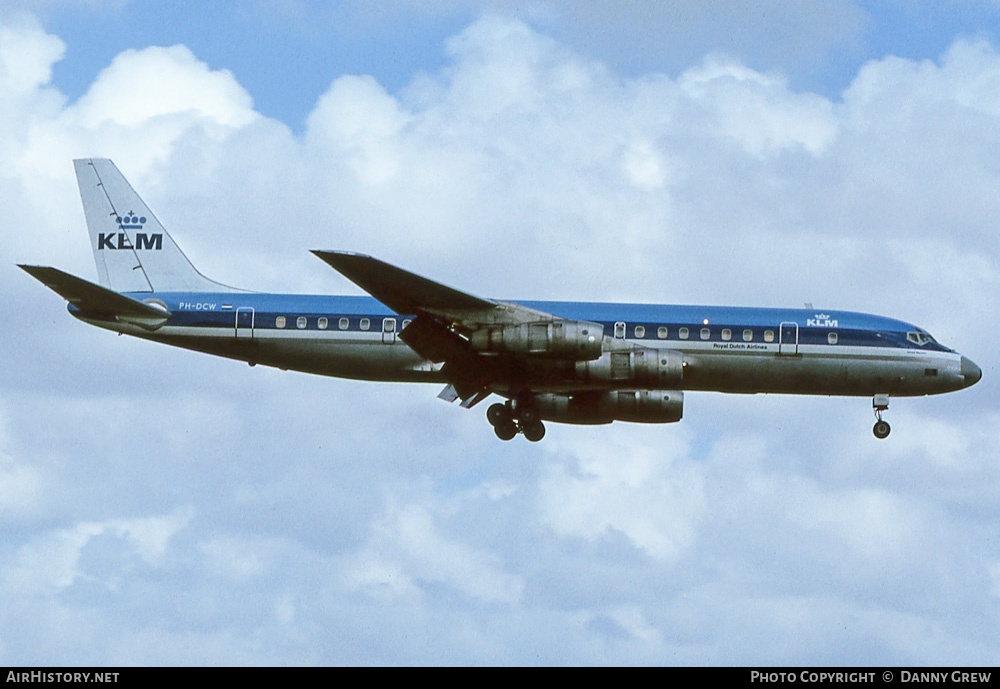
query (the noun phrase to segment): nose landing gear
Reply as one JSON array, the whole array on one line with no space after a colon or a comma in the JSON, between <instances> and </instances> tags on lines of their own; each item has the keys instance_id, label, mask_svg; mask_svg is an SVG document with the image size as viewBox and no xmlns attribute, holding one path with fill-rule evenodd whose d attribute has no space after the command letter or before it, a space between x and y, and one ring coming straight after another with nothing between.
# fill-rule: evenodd
<instances>
[{"instance_id":1,"label":"nose landing gear","mask_svg":"<svg viewBox=\"0 0 1000 689\"><path fill-rule=\"evenodd\" d=\"M504 403L496 403L490 406L487 411L487 419L493 427L498 438L505 441L510 440L519 433L523 434L529 442L538 442L545 436L545 426L538 417L538 412L534 405L529 402L514 403L508 401Z\"/></svg>"},{"instance_id":2,"label":"nose landing gear","mask_svg":"<svg viewBox=\"0 0 1000 689\"><path fill-rule=\"evenodd\" d=\"M886 394L876 394L873 398L873 409L877 420L873 428L873 433L877 439L885 439L890 434L891 428L889 424L882 419L882 412L888 410L889 406L889 396Z\"/></svg>"}]
</instances>

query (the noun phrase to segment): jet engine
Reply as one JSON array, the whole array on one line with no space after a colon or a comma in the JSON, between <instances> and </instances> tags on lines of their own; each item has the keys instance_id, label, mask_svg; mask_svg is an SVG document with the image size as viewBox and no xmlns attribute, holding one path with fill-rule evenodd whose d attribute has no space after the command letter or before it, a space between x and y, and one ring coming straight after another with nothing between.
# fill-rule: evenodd
<instances>
[{"instance_id":1,"label":"jet engine","mask_svg":"<svg viewBox=\"0 0 1000 689\"><path fill-rule=\"evenodd\" d=\"M471 347L482 353L506 353L583 361L597 359L601 356L604 326L594 322L580 321L551 320L542 322L497 326L486 326L473 332L470 339Z\"/></svg>"},{"instance_id":2,"label":"jet engine","mask_svg":"<svg viewBox=\"0 0 1000 689\"><path fill-rule=\"evenodd\" d=\"M578 379L585 382L601 382L616 383L615 387L629 386L644 387L665 387L678 385L683 378L684 360L683 354L675 350L648 348L636 348L630 350L606 352L601 356L589 361L578 361L575 365L575 374Z\"/></svg>"},{"instance_id":3,"label":"jet engine","mask_svg":"<svg viewBox=\"0 0 1000 689\"><path fill-rule=\"evenodd\" d=\"M683 392L668 390L648 390L616 391L590 391L568 395L564 394L538 394L534 400L541 418L555 422L574 424L606 424L617 420L641 423L673 423L681 420L683 412Z\"/></svg>"}]
</instances>

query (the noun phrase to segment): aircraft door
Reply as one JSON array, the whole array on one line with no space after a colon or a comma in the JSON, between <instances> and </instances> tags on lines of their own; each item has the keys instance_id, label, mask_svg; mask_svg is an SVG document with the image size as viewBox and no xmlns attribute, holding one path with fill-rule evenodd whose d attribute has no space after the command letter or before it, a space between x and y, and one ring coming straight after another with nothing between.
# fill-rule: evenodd
<instances>
[{"instance_id":1,"label":"aircraft door","mask_svg":"<svg viewBox=\"0 0 1000 689\"><path fill-rule=\"evenodd\" d=\"M235 326L235 335L238 340L251 340L253 337L253 333L255 312L253 307L238 307L236 311Z\"/></svg>"},{"instance_id":2,"label":"aircraft door","mask_svg":"<svg viewBox=\"0 0 1000 689\"><path fill-rule=\"evenodd\" d=\"M793 322L782 322L779 327L779 355L798 355L798 345L799 327L797 323Z\"/></svg>"},{"instance_id":3,"label":"aircraft door","mask_svg":"<svg viewBox=\"0 0 1000 689\"><path fill-rule=\"evenodd\" d=\"M396 337L396 327L397 323L395 318L383 318L382 339L383 343L390 344L395 343Z\"/></svg>"}]
</instances>

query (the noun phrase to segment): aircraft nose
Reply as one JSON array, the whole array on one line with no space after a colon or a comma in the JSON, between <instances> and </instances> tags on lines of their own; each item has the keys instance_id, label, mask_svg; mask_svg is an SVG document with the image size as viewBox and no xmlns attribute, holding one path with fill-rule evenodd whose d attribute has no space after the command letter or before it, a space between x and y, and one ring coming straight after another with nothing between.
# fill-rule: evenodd
<instances>
[{"instance_id":1,"label":"aircraft nose","mask_svg":"<svg viewBox=\"0 0 1000 689\"><path fill-rule=\"evenodd\" d=\"M966 387L972 386L980 380L982 376L982 369L970 359L962 355L960 373L964 377Z\"/></svg>"}]
</instances>

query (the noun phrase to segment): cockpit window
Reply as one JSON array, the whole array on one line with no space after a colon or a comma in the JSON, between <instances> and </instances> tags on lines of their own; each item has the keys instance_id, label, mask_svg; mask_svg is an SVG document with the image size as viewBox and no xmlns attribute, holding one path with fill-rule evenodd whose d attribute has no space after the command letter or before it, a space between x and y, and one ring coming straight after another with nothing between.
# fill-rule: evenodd
<instances>
[{"instance_id":1,"label":"cockpit window","mask_svg":"<svg viewBox=\"0 0 1000 689\"><path fill-rule=\"evenodd\" d=\"M921 347L935 340L927 333L920 331L912 331L907 333L907 340Z\"/></svg>"}]
</instances>

